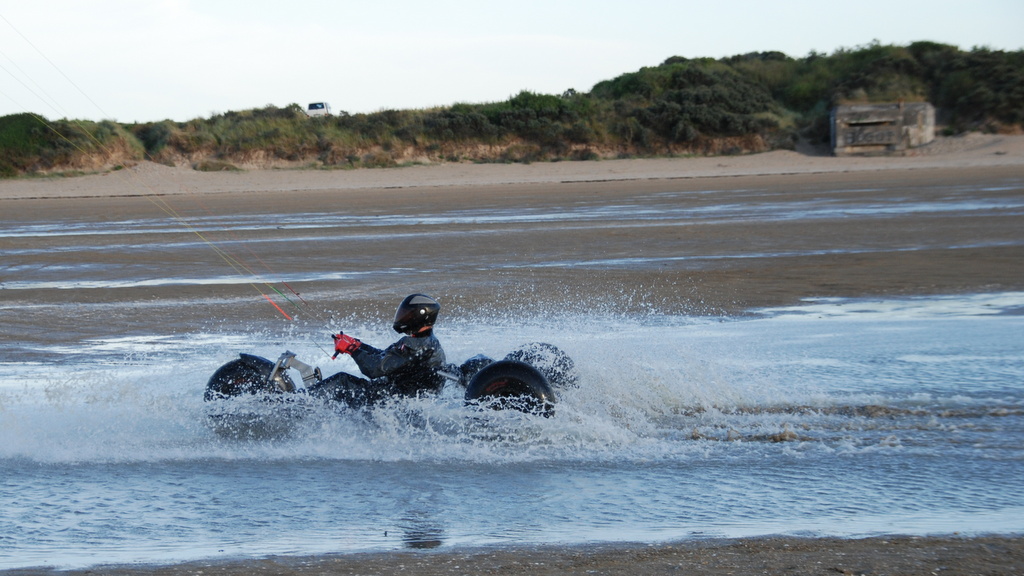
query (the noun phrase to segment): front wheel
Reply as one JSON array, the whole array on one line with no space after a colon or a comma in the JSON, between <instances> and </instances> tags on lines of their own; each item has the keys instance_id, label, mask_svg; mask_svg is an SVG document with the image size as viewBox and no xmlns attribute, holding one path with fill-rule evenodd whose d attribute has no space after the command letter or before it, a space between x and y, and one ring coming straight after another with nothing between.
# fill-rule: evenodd
<instances>
[{"instance_id":1,"label":"front wheel","mask_svg":"<svg viewBox=\"0 0 1024 576\"><path fill-rule=\"evenodd\" d=\"M248 354L240 354L239 358L226 363L215 372L208 381L204 395L204 400L208 401L245 395L268 394L279 393L283 390L294 390L294 384L288 376L282 372L278 374L277 378L281 383L271 381L270 377L273 371L274 363L264 358Z\"/></svg>"},{"instance_id":2,"label":"front wheel","mask_svg":"<svg viewBox=\"0 0 1024 576\"><path fill-rule=\"evenodd\" d=\"M527 413L550 417L554 415L555 395L543 374L531 365L515 360L500 360L487 365L478 371L467 386L465 397L467 402L497 409L512 409Z\"/></svg>"},{"instance_id":3,"label":"front wheel","mask_svg":"<svg viewBox=\"0 0 1024 576\"><path fill-rule=\"evenodd\" d=\"M239 358L222 365L209 379L204 395L204 401L209 402L207 412L207 423L218 436L236 440L249 440L283 438L295 431L295 424L305 413L300 405L291 406L290 400L295 397L283 391L294 390L294 384L288 375L280 372L271 380L275 363L261 357L242 353ZM225 401L230 399L242 402Z\"/></svg>"}]
</instances>

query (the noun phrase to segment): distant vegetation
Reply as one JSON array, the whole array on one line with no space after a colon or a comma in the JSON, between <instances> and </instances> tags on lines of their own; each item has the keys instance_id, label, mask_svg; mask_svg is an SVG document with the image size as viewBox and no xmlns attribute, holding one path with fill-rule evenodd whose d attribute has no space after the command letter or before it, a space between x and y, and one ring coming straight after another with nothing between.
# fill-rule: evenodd
<instances>
[{"instance_id":1,"label":"distant vegetation","mask_svg":"<svg viewBox=\"0 0 1024 576\"><path fill-rule=\"evenodd\" d=\"M9 177L28 173L103 169L142 159L212 170L242 166L373 167L437 161L522 162L684 154L735 154L793 147L800 139L821 143L828 137L828 111L837 104L927 100L937 106L940 123L950 132L973 130L1020 132L1024 124L1024 51L1008 52L976 48L969 51L934 42L916 42L906 46L871 44L826 55L815 53L796 59L779 52L750 53L721 59L672 57L657 66L647 67L598 83L587 93L570 90L556 96L523 91L502 102L451 106L421 110L388 110L367 114L341 113L331 117L307 118L298 104L226 113L186 122L167 121L139 124L61 120L49 122L29 113L0 117L0 175Z\"/></svg>"}]
</instances>

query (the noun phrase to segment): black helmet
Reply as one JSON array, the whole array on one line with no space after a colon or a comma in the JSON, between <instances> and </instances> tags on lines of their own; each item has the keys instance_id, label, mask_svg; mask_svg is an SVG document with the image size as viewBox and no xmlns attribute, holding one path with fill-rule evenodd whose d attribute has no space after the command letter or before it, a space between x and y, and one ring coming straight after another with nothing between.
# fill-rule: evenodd
<instances>
[{"instance_id":1,"label":"black helmet","mask_svg":"<svg viewBox=\"0 0 1024 576\"><path fill-rule=\"evenodd\" d=\"M404 299L397 309L393 328L396 332L410 334L417 332L425 326L433 326L440 310L440 304L432 298L423 294L412 294Z\"/></svg>"}]
</instances>

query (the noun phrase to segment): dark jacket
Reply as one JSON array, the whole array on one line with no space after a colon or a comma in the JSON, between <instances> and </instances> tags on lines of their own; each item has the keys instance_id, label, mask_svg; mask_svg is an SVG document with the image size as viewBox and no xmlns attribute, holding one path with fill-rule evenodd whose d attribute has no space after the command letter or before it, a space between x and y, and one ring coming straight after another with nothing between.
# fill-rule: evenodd
<instances>
[{"instance_id":1,"label":"dark jacket","mask_svg":"<svg viewBox=\"0 0 1024 576\"><path fill-rule=\"evenodd\" d=\"M435 392L440 391L444 384L444 378L439 373L446 361L446 357L439 341L430 331L422 337L405 336L382 351L364 343L350 354L362 373L377 384L383 384L393 393L412 396L424 391Z\"/></svg>"}]
</instances>

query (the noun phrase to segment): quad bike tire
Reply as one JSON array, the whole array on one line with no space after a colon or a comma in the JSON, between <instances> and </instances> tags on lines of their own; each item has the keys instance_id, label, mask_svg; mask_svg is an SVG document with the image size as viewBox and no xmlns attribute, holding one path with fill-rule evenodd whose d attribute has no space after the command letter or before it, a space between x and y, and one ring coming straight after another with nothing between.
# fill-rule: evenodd
<instances>
[{"instance_id":1,"label":"quad bike tire","mask_svg":"<svg viewBox=\"0 0 1024 576\"><path fill-rule=\"evenodd\" d=\"M570 356L554 345L541 342L534 342L519 347L505 356L505 360L515 360L529 364L539 370L553 389L562 389L578 387L579 376L574 362Z\"/></svg>"},{"instance_id":2,"label":"quad bike tire","mask_svg":"<svg viewBox=\"0 0 1024 576\"><path fill-rule=\"evenodd\" d=\"M203 400L208 401L245 395L272 394L280 393L284 390L294 390L294 383L287 374L281 373L277 376L281 383L270 382L270 377L275 364L269 360L258 356L242 353L240 357L223 365L212 375L207 384Z\"/></svg>"},{"instance_id":3,"label":"quad bike tire","mask_svg":"<svg viewBox=\"0 0 1024 576\"><path fill-rule=\"evenodd\" d=\"M465 396L466 402L500 410L510 409L549 417L554 415L555 394L543 373L533 366L522 361L505 359L488 364L477 372L467 386Z\"/></svg>"}]
</instances>

